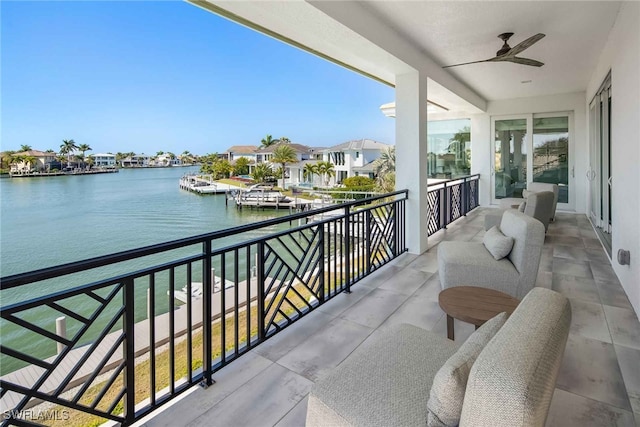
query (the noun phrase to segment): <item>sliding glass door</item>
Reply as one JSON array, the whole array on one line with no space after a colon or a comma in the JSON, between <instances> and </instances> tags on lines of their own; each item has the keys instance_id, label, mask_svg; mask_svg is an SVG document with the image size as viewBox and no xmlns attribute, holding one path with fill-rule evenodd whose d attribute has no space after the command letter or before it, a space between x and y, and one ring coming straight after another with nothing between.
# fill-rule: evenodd
<instances>
[{"instance_id":1,"label":"sliding glass door","mask_svg":"<svg viewBox=\"0 0 640 427\"><path fill-rule=\"evenodd\" d=\"M519 116L499 117L492 118L493 152L494 165L492 171L494 204L504 197L522 197L522 190L531 182L540 182L557 184L559 188L558 208L568 210L573 209L573 196L572 192L573 174L571 147L571 139L572 113L548 113L546 114L528 114Z\"/></svg>"},{"instance_id":2,"label":"sliding glass door","mask_svg":"<svg viewBox=\"0 0 640 427\"><path fill-rule=\"evenodd\" d=\"M590 164L587 176L590 185L589 214L591 220L602 238L605 247L610 254L611 249L612 211L611 189L613 184L612 180L611 161L611 84L610 77L607 77L589 106L590 155Z\"/></svg>"}]
</instances>

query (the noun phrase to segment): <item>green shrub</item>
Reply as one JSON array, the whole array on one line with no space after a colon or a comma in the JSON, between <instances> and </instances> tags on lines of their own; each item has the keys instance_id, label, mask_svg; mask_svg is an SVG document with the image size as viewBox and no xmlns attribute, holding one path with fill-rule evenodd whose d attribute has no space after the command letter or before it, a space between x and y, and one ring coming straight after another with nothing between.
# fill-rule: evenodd
<instances>
[{"instance_id":1,"label":"green shrub","mask_svg":"<svg viewBox=\"0 0 640 427\"><path fill-rule=\"evenodd\" d=\"M371 186L372 189L375 184L375 181L369 177L363 176L355 176L344 179L342 183L344 186L350 189L354 187L364 187Z\"/></svg>"},{"instance_id":2,"label":"green shrub","mask_svg":"<svg viewBox=\"0 0 640 427\"><path fill-rule=\"evenodd\" d=\"M334 199L348 199L359 200L369 196L365 194L348 194L349 191L360 192L372 192L375 188L375 181L369 177L363 176L353 176L355 177L350 177L343 180L344 189L340 189L345 192L336 192L331 194Z\"/></svg>"}]
</instances>

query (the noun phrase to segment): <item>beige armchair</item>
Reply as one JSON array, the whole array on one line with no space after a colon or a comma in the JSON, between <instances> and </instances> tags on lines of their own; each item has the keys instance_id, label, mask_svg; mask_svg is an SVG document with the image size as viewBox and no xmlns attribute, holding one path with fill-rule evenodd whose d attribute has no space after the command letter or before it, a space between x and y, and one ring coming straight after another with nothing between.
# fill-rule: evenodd
<instances>
[{"instance_id":1,"label":"beige armchair","mask_svg":"<svg viewBox=\"0 0 640 427\"><path fill-rule=\"evenodd\" d=\"M553 216L556 197L553 192L547 191L542 192L534 193L529 193L525 199L521 199L525 205L523 211L525 215L532 217L540 221L545 227L545 231L548 230L549 220ZM496 225L500 225L505 210L497 210L497 211L487 213L485 217L485 229L487 230Z\"/></svg>"},{"instance_id":2,"label":"beige armchair","mask_svg":"<svg viewBox=\"0 0 640 427\"><path fill-rule=\"evenodd\" d=\"M552 211L552 215L549 221L554 221L557 204L558 201L559 189L557 184L553 184L537 182L532 182L527 185L527 189L523 190L523 198L504 198L500 200L500 206L504 209L513 208L519 206L530 194L545 191L550 191L554 193L554 197Z\"/></svg>"},{"instance_id":3,"label":"beige armchair","mask_svg":"<svg viewBox=\"0 0 640 427\"><path fill-rule=\"evenodd\" d=\"M445 241L438 245L438 261L440 281L443 289L455 286L478 286L494 289L508 294L519 299L523 298L535 285L545 234L544 226L541 222L514 209L504 211L500 225L501 232L506 236L513 238L513 247L510 253L504 258L497 260L486 248L483 243L471 242Z\"/></svg>"}]
</instances>

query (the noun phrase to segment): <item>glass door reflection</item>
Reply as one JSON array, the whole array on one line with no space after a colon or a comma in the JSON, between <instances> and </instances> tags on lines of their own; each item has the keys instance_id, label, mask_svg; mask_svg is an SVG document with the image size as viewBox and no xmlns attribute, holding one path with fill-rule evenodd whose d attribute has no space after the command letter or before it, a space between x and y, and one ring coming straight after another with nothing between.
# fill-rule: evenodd
<instances>
[{"instance_id":1,"label":"glass door reflection","mask_svg":"<svg viewBox=\"0 0 640 427\"><path fill-rule=\"evenodd\" d=\"M495 132L494 139L495 167L494 192L496 200L507 197L522 197L522 190L526 188L527 178L527 118L507 119L495 120L494 125Z\"/></svg>"},{"instance_id":2,"label":"glass door reflection","mask_svg":"<svg viewBox=\"0 0 640 427\"><path fill-rule=\"evenodd\" d=\"M565 116L554 117L534 118L533 135L533 172L532 177L534 182L538 182L558 184L559 190L558 203L569 203L569 117Z\"/></svg>"}]
</instances>

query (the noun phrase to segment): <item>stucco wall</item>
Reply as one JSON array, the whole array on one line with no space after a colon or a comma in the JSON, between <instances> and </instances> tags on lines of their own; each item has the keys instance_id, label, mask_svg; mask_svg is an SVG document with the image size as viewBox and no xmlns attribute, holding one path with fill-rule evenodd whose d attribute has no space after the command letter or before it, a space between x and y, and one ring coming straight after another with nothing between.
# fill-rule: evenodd
<instances>
[{"instance_id":1,"label":"stucco wall","mask_svg":"<svg viewBox=\"0 0 640 427\"><path fill-rule=\"evenodd\" d=\"M588 86L584 105L587 106L607 74L611 69L612 111L611 141L612 159L612 240L613 260L612 265L626 292L637 314L640 314L640 2L624 2ZM619 248L631 251L631 265L621 266L615 259Z\"/></svg>"}]
</instances>

